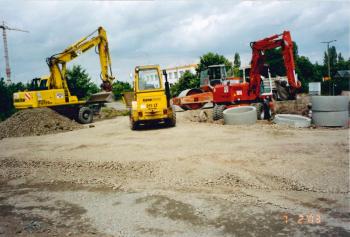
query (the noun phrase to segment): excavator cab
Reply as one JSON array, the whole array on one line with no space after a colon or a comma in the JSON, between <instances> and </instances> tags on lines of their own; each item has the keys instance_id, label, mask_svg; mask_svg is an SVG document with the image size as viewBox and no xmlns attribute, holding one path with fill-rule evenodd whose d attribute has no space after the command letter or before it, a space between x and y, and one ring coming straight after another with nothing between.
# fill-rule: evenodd
<instances>
[{"instance_id":1,"label":"excavator cab","mask_svg":"<svg viewBox=\"0 0 350 237\"><path fill-rule=\"evenodd\" d=\"M209 66L206 70L202 71L200 75L201 86L205 85L209 85L212 87L213 87L218 84L220 84L223 82L222 81L226 80L227 77L226 66L223 64L219 65L213 65Z\"/></svg>"},{"instance_id":2,"label":"excavator cab","mask_svg":"<svg viewBox=\"0 0 350 237\"><path fill-rule=\"evenodd\" d=\"M33 78L31 82L29 90L34 91L47 90L48 88L47 84L48 78L44 77L42 78Z\"/></svg>"}]
</instances>

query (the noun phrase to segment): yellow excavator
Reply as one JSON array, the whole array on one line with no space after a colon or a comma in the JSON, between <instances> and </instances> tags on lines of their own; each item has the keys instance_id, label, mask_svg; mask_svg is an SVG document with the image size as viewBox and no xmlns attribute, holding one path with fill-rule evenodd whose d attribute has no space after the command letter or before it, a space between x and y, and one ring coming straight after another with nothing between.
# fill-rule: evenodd
<instances>
[{"instance_id":1,"label":"yellow excavator","mask_svg":"<svg viewBox=\"0 0 350 237\"><path fill-rule=\"evenodd\" d=\"M99 27L98 29L70 46L60 53L53 55L46 60L50 70L50 75L39 78L34 78L31 83L32 90L13 93L14 105L16 109L25 109L32 108L49 107L62 114L84 124L93 122L93 114L98 112L104 102L108 102L112 97L112 83L114 79L111 67L111 58L109 52L107 36L106 32L103 27ZM94 94L87 100L79 100L76 96L71 94L68 86L66 74L66 64L95 46L99 55L101 70L101 78L102 82L101 87L104 92ZM97 36L92 36L97 32Z\"/></svg>"}]
</instances>

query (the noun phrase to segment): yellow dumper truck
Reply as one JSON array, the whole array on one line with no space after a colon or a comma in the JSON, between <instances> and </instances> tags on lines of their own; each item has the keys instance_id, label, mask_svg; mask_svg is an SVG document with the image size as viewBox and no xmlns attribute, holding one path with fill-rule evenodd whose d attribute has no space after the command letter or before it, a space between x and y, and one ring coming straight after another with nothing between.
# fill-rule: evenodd
<instances>
[{"instance_id":1,"label":"yellow dumper truck","mask_svg":"<svg viewBox=\"0 0 350 237\"><path fill-rule=\"evenodd\" d=\"M163 71L165 82L164 84L160 68L158 65L149 65L147 66L136 66L134 74L134 90L131 104L130 119L130 126L132 130L136 130L141 125L152 123L161 123L173 128L176 124L176 115L174 107L170 103L170 93L169 84L167 80L167 76L165 71Z\"/></svg>"}]
</instances>

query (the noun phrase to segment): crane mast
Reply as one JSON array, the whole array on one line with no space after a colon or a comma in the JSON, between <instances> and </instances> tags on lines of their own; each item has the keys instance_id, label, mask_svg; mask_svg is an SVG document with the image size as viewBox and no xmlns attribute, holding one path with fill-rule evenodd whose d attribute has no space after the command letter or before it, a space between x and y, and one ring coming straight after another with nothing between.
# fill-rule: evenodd
<instances>
[{"instance_id":1,"label":"crane mast","mask_svg":"<svg viewBox=\"0 0 350 237\"><path fill-rule=\"evenodd\" d=\"M13 28L11 28L6 25L4 21L3 21L1 25L0 24L0 29L4 30L3 31L2 33L3 37L4 49L4 54L6 69L6 80L9 85L11 82L11 71L9 61L8 45L7 38L6 30L11 30L25 32L29 32L24 30Z\"/></svg>"},{"instance_id":2,"label":"crane mast","mask_svg":"<svg viewBox=\"0 0 350 237\"><path fill-rule=\"evenodd\" d=\"M10 83L11 82L10 75L11 77L11 72L9 62L8 50L7 41L6 31L7 30L3 29L3 36L4 50L4 54L6 67L6 71L7 83Z\"/></svg>"}]
</instances>

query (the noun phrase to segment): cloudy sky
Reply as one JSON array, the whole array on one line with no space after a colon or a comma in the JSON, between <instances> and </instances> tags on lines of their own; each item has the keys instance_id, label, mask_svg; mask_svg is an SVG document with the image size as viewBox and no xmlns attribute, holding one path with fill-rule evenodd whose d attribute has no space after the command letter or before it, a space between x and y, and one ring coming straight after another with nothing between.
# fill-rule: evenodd
<instances>
[{"instance_id":1,"label":"cloudy sky","mask_svg":"<svg viewBox=\"0 0 350 237\"><path fill-rule=\"evenodd\" d=\"M240 53L243 64L247 65L252 54L248 43L290 29L293 40L297 42L299 49L299 54L306 56L313 62L317 61L322 62L325 45L319 42L336 39L335 46L347 59L349 55L350 1L194 1L37 1L27 1L1 0L0 5L0 20L4 20L11 27L16 27L29 30L30 34L12 31L8 32L10 60L13 81L19 81L26 82L35 77L48 74L45 58L62 50L74 42L101 26L107 30L112 58L112 68L118 79L124 81L130 81L129 76L136 65L153 64L159 64L163 67L194 63L198 62L200 56L209 51L220 53L233 60L234 51ZM80 64L87 69L94 81L99 84L99 63L97 55L93 50L73 61L69 65ZM0 76L5 77L5 66L2 40L0 43Z\"/></svg>"}]
</instances>

